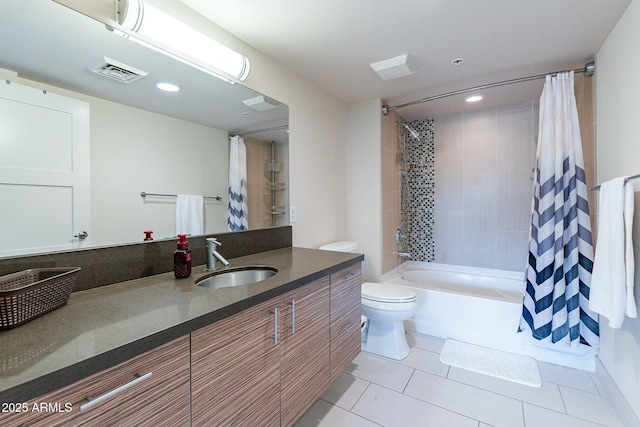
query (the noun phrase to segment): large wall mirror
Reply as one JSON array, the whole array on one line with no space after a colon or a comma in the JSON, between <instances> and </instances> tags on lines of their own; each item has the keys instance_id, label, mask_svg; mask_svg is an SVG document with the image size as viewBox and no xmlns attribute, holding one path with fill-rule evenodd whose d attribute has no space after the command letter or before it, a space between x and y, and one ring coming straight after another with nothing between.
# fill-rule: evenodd
<instances>
[{"instance_id":1,"label":"large wall mirror","mask_svg":"<svg viewBox=\"0 0 640 427\"><path fill-rule=\"evenodd\" d=\"M104 24L50 0L20 0L4 4L0 22L0 74L3 89L0 93L0 194L2 200L0 257L143 241L145 231L151 230L153 239L174 238L176 201L172 194L206 195L204 205L204 234L227 232L229 137L235 135L243 136L247 150L249 229L286 225L288 200L288 106L238 84L232 84L108 31ZM85 131L88 146L83 155L74 153L82 138L76 126L84 116L88 118ZM67 190L66 172L84 170L86 174L75 178L79 189ZM164 92L155 87L158 82L174 83L180 87L179 92ZM49 190L53 180L43 172L63 176L56 193ZM129 83L121 82L130 69L143 76ZM73 209L79 202L90 216L74 216ZM34 99L35 108L20 100L23 95ZM107 64L107 75L94 72ZM70 101L71 107L56 107Z\"/></svg>"}]
</instances>

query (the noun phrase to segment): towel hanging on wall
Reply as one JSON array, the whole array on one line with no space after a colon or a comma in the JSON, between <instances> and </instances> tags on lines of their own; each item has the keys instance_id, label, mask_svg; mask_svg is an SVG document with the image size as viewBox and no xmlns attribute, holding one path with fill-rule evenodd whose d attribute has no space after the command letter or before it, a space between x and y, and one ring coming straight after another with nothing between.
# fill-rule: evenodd
<instances>
[{"instance_id":1,"label":"towel hanging on wall","mask_svg":"<svg viewBox=\"0 0 640 427\"><path fill-rule=\"evenodd\" d=\"M620 177L603 183L600 188L599 205L598 237L595 254L589 307L594 311L607 317L611 328L620 329L625 317L637 318L637 311L634 296L634 254L632 240L632 233L634 206L634 188L632 183L625 185L626 177Z\"/></svg>"},{"instance_id":2,"label":"towel hanging on wall","mask_svg":"<svg viewBox=\"0 0 640 427\"><path fill-rule=\"evenodd\" d=\"M177 195L176 210L176 234L184 234L199 235L203 234L203 196L191 195Z\"/></svg>"},{"instance_id":3,"label":"towel hanging on wall","mask_svg":"<svg viewBox=\"0 0 640 427\"><path fill-rule=\"evenodd\" d=\"M246 149L243 138L237 136L233 136L230 141L229 185L228 220L228 227L229 231L248 230L247 184Z\"/></svg>"}]
</instances>

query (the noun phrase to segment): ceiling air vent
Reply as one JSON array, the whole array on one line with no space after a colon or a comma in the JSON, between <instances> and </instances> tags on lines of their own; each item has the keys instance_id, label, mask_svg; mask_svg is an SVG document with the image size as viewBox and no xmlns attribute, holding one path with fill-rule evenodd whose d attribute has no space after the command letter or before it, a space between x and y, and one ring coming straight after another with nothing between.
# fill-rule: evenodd
<instances>
[{"instance_id":1,"label":"ceiling air vent","mask_svg":"<svg viewBox=\"0 0 640 427\"><path fill-rule=\"evenodd\" d=\"M106 57L104 57L104 62L92 67L87 68L93 72L120 82L128 84L133 82L148 75L148 73Z\"/></svg>"},{"instance_id":2,"label":"ceiling air vent","mask_svg":"<svg viewBox=\"0 0 640 427\"><path fill-rule=\"evenodd\" d=\"M388 80L406 76L416 73L418 71L411 57L407 54L403 54L398 56L377 62L371 63L370 66L383 80Z\"/></svg>"},{"instance_id":3,"label":"ceiling air vent","mask_svg":"<svg viewBox=\"0 0 640 427\"><path fill-rule=\"evenodd\" d=\"M273 99L263 95L262 95L249 99L247 99L242 101L245 105L253 109L261 112L270 110L278 107L280 104L279 102Z\"/></svg>"}]
</instances>

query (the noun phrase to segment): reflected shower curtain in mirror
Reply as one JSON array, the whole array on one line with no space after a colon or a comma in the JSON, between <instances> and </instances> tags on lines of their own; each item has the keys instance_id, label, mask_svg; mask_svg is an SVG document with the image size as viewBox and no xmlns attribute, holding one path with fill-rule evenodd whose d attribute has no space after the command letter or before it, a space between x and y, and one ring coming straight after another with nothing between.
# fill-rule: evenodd
<instances>
[{"instance_id":1,"label":"reflected shower curtain in mirror","mask_svg":"<svg viewBox=\"0 0 640 427\"><path fill-rule=\"evenodd\" d=\"M574 91L573 71L546 77L546 81L540 100L540 116L535 178L529 244L529 256L525 279L526 285L519 331L530 331L534 338L544 342L559 343L575 346L581 343L595 346L599 345L599 332L598 315L588 309L588 303L592 269L593 251L582 147Z\"/></svg>"},{"instance_id":2,"label":"reflected shower curtain in mirror","mask_svg":"<svg viewBox=\"0 0 640 427\"><path fill-rule=\"evenodd\" d=\"M230 141L229 185L228 220L227 222L229 231L233 231L248 230L247 187L246 149L243 138L237 136L233 136Z\"/></svg>"}]
</instances>

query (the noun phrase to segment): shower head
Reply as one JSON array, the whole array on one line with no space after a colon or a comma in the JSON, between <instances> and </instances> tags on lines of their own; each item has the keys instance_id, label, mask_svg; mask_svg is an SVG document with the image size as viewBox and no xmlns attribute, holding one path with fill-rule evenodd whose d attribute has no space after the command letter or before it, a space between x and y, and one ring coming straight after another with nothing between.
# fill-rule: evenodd
<instances>
[{"instance_id":1,"label":"shower head","mask_svg":"<svg viewBox=\"0 0 640 427\"><path fill-rule=\"evenodd\" d=\"M410 127L405 123L401 123L403 127L407 130L414 139L419 141L420 140L420 136L418 132Z\"/></svg>"}]
</instances>

